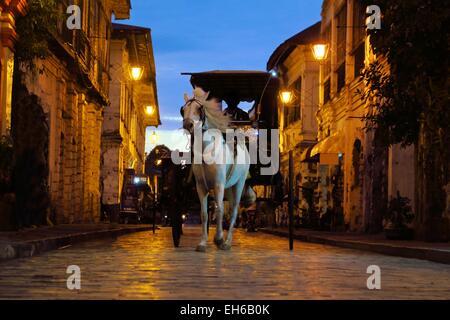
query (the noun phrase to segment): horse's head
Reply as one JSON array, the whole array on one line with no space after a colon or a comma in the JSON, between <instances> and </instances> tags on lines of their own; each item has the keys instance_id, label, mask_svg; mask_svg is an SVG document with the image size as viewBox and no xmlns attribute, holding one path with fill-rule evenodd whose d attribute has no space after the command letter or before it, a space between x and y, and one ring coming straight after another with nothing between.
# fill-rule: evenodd
<instances>
[{"instance_id":1,"label":"horse's head","mask_svg":"<svg viewBox=\"0 0 450 320\"><path fill-rule=\"evenodd\" d=\"M191 133L194 131L194 128L199 128L203 127L205 120L206 115L205 112L205 104L209 96L209 92L205 92L199 88L194 89L194 98L189 98L187 94L184 95L185 105L181 108L180 112L183 118L183 128Z\"/></svg>"}]
</instances>

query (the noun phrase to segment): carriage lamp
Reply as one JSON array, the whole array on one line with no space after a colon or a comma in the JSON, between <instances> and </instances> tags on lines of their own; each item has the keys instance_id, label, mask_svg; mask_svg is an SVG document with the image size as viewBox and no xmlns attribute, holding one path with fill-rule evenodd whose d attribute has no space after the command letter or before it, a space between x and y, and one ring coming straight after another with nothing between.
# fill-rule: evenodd
<instances>
[{"instance_id":1,"label":"carriage lamp","mask_svg":"<svg viewBox=\"0 0 450 320\"><path fill-rule=\"evenodd\" d=\"M285 104L289 104L292 100L293 96L293 92L289 90L283 90L280 94L281 101Z\"/></svg>"},{"instance_id":2,"label":"carriage lamp","mask_svg":"<svg viewBox=\"0 0 450 320\"><path fill-rule=\"evenodd\" d=\"M159 136L154 130L153 132L150 136L150 141L152 144L156 144L159 140Z\"/></svg>"},{"instance_id":3,"label":"carriage lamp","mask_svg":"<svg viewBox=\"0 0 450 320\"><path fill-rule=\"evenodd\" d=\"M316 61L323 61L327 59L328 53L328 45L325 43L319 43L312 45L312 52L314 57Z\"/></svg>"},{"instance_id":4,"label":"carriage lamp","mask_svg":"<svg viewBox=\"0 0 450 320\"><path fill-rule=\"evenodd\" d=\"M154 113L155 112L155 108L153 106L149 105L150 106L146 106L145 111L147 115L152 116Z\"/></svg>"},{"instance_id":5,"label":"carriage lamp","mask_svg":"<svg viewBox=\"0 0 450 320\"><path fill-rule=\"evenodd\" d=\"M270 73L272 77L277 77L278 75L277 71L273 69L270 71Z\"/></svg>"},{"instance_id":6,"label":"carriage lamp","mask_svg":"<svg viewBox=\"0 0 450 320\"><path fill-rule=\"evenodd\" d=\"M144 70L142 67L139 67L135 66L130 68L130 74L131 78L135 81L137 81L141 80L142 76L143 76Z\"/></svg>"},{"instance_id":7,"label":"carriage lamp","mask_svg":"<svg viewBox=\"0 0 450 320\"><path fill-rule=\"evenodd\" d=\"M156 164L157 166L161 165L162 161L163 160L159 159L156 161Z\"/></svg>"}]
</instances>

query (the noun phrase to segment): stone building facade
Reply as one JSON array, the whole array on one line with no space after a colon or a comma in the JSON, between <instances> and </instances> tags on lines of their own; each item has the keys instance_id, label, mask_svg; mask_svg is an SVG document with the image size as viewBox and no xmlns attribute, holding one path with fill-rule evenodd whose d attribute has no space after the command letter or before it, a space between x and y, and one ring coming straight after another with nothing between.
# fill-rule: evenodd
<instances>
[{"instance_id":1,"label":"stone building facade","mask_svg":"<svg viewBox=\"0 0 450 320\"><path fill-rule=\"evenodd\" d=\"M363 118L369 110L362 100L358 90L364 90L364 85L360 77L361 69L376 58L371 52L365 26L366 9L359 0L324 0L322 8L322 39L329 44L328 59L320 66L320 91L319 95L320 105L317 115L318 125L318 143L311 151L310 157L318 156L321 185L318 191L326 201L326 205L342 212L346 229L362 232L377 232L381 230L383 217L389 198L395 196L398 190L402 196L408 196L414 204L414 171L413 148L405 149L395 146L389 150L378 146L376 132L365 130L365 122Z\"/></svg>"},{"instance_id":2,"label":"stone building facade","mask_svg":"<svg viewBox=\"0 0 450 320\"><path fill-rule=\"evenodd\" d=\"M119 209L125 172L128 169L133 169L136 175L144 175L145 157L145 144L146 128L150 126L157 126L161 124L159 113L156 85L156 76L151 37L151 30L146 28L119 24L113 24L113 31L111 43L111 79L109 94L111 105L105 109L104 120L102 130L102 202L108 215L116 216ZM133 80L130 73L131 68L137 66L143 68L143 74L140 80Z\"/></svg>"},{"instance_id":3,"label":"stone building facade","mask_svg":"<svg viewBox=\"0 0 450 320\"><path fill-rule=\"evenodd\" d=\"M14 64L14 46L18 36L15 26L15 21L17 17L25 14L26 12L27 0L2 0L0 3L0 137L9 135L11 127L11 104L12 88Z\"/></svg>"},{"instance_id":4,"label":"stone building facade","mask_svg":"<svg viewBox=\"0 0 450 320\"><path fill-rule=\"evenodd\" d=\"M110 58L109 53L113 14L116 19L129 19L130 5L129 0L79 0L74 2L82 8L82 30L67 30L65 19L61 20L48 57L35 63L41 72L37 73L28 73L25 80L27 90L37 97L45 115L45 120L48 127L48 165L49 177L48 181L51 207L51 219L57 223L87 223L99 221L101 197L100 180L101 145L101 132L104 109L108 107L109 77ZM64 13L69 1L61 1L60 6L61 12Z\"/></svg>"},{"instance_id":5,"label":"stone building facade","mask_svg":"<svg viewBox=\"0 0 450 320\"><path fill-rule=\"evenodd\" d=\"M280 171L284 180L284 185L288 187L289 167L289 151L292 150L294 158L295 196L299 200L301 187L307 181L316 179L315 169L308 163L301 162L301 155L307 148L317 143L317 127L316 114L319 103L319 65L312 57L311 45L320 39L320 21L287 40L278 47L271 56L267 65L267 70L276 70L281 82L282 89L291 92L293 96L292 101L285 105L278 99L278 114L280 134Z\"/></svg>"}]
</instances>

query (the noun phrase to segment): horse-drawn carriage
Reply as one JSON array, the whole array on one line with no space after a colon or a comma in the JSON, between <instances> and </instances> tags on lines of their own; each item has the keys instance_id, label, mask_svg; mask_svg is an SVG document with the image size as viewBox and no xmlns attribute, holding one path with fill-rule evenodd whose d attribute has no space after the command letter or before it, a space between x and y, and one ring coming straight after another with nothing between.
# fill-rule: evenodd
<instances>
[{"instance_id":1,"label":"horse-drawn carriage","mask_svg":"<svg viewBox=\"0 0 450 320\"><path fill-rule=\"evenodd\" d=\"M270 129L278 129L277 103L279 87L279 79L266 72L256 71L210 71L195 73L181 73L191 76L190 81L194 91L194 98L185 97L185 104L181 110L183 117L183 127L191 133L191 159L194 159L194 134L195 126L199 125L203 133L203 147L207 147L207 132L210 128L222 131L224 138L223 145L226 145L222 155L229 162L213 166L202 163L194 163L190 171L195 177L197 189L199 195L202 215L203 231L202 241L196 249L203 252L206 248L208 217L207 200L210 189L214 189L215 201L218 211L222 213L222 217L218 215L215 242L219 248L226 250L231 247L231 236L242 194L247 194L245 187L256 187L259 200L267 200L271 198L275 174L278 170L279 157L278 150L278 132L272 133ZM254 137L257 149L248 148L249 141L245 145L234 142L234 146L230 146L229 141L225 141L225 128L246 132L251 131ZM224 196L231 204L231 218L227 241L224 241L222 232L223 202ZM181 232L181 219L174 217L172 221L175 246L180 242L178 236ZM238 108L239 102L246 102L251 104L251 108L246 112ZM179 175L179 169L173 169L173 176ZM226 103L228 108L222 111L222 102ZM183 207L182 203L173 207ZM174 215L182 215L180 211ZM243 163L240 159L246 159ZM274 170L268 170L270 166ZM223 117L226 112L227 118ZM270 159L275 161L266 161Z\"/></svg>"},{"instance_id":2,"label":"horse-drawn carriage","mask_svg":"<svg viewBox=\"0 0 450 320\"><path fill-rule=\"evenodd\" d=\"M149 218L149 212L146 199L150 192L150 187L148 181L148 176L136 174L134 169L126 169L125 171L122 189L119 217L120 223L128 224L129 223L141 223Z\"/></svg>"}]
</instances>

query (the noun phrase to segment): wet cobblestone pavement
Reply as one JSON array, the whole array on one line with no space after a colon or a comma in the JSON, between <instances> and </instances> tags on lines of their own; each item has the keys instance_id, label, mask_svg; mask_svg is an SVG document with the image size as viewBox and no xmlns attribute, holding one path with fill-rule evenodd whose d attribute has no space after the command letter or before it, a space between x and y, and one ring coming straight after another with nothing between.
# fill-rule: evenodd
<instances>
[{"instance_id":1,"label":"wet cobblestone pavement","mask_svg":"<svg viewBox=\"0 0 450 320\"><path fill-rule=\"evenodd\" d=\"M289 252L287 239L265 234L236 231L232 251L218 251L211 241L206 253L194 252L200 236L200 228L187 226L179 248L173 248L170 228L163 228L154 235L150 232L142 232L113 239L106 239L78 244L72 247L46 253L37 257L0 262L0 299L28 299L450 299L450 266L426 261L394 257L295 241L295 251ZM66 282L68 275L65 270L71 265L78 265L81 269L81 291L71 291L67 289ZM370 275L365 272L370 265L378 265L381 269L381 290L367 290L366 282Z\"/></svg>"}]
</instances>

